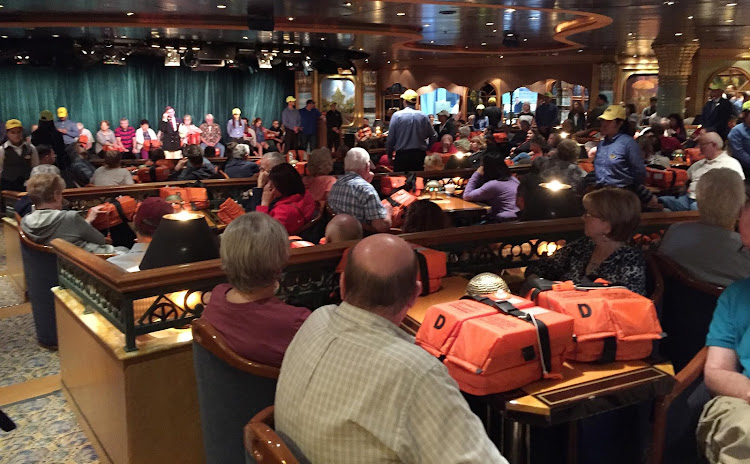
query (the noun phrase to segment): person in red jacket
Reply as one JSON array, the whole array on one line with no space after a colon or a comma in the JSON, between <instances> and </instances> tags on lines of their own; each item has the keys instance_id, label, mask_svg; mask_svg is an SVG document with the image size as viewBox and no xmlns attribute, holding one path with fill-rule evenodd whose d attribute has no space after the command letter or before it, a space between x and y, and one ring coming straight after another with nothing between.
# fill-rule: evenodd
<instances>
[{"instance_id":1,"label":"person in red jacket","mask_svg":"<svg viewBox=\"0 0 750 464\"><path fill-rule=\"evenodd\" d=\"M310 193L305 188L301 177L294 167L287 163L282 163L271 170L269 174L269 180L264 187L261 203L256 209L256 211L268 214L282 224L290 235L293 235L314 218L316 213L316 204Z\"/></svg>"}]
</instances>

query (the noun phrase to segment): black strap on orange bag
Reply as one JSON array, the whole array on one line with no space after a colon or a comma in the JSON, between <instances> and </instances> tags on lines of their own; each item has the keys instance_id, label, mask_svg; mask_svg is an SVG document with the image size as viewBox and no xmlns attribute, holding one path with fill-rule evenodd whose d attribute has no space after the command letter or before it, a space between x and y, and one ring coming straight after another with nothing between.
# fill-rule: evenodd
<instances>
[{"instance_id":1,"label":"black strap on orange bag","mask_svg":"<svg viewBox=\"0 0 750 464\"><path fill-rule=\"evenodd\" d=\"M482 303L492 307L502 313L520 319L533 325L536 330L539 349L541 356L541 364L542 370L545 375L549 373L551 369L551 355L549 329L543 321L537 319L532 315L520 310L507 301L502 301L498 302L486 297L467 296L462 297L461 299L468 299ZM522 353L525 361L531 361L534 357L533 350L529 350L523 349Z\"/></svg>"}]
</instances>

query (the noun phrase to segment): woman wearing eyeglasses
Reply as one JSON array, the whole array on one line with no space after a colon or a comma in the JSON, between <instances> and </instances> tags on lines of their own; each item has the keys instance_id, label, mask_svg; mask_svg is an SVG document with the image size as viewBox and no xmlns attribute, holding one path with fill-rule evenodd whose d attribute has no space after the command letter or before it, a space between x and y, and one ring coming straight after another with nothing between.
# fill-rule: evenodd
<instances>
[{"instance_id":1,"label":"woman wearing eyeglasses","mask_svg":"<svg viewBox=\"0 0 750 464\"><path fill-rule=\"evenodd\" d=\"M578 284L586 277L593 281L600 277L614 285L620 285L642 295L646 294L646 261L641 250L629 245L640 219L641 209L640 201L636 195L628 190L610 187L594 191L584 196L583 201L585 212L583 216L585 237L566 244L552 256L535 261L527 267L526 277L540 277L551 280L560 281L571 280Z\"/></svg>"}]
</instances>

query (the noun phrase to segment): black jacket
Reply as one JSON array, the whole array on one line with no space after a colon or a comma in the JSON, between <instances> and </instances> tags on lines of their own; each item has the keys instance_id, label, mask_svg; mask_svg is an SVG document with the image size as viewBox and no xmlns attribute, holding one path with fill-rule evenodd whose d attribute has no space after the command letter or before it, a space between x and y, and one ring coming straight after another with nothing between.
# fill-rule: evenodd
<instances>
[{"instance_id":1,"label":"black jacket","mask_svg":"<svg viewBox=\"0 0 750 464\"><path fill-rule=\"evenodd\" d=\"M717 132L723 139L726 139L729 131L728 124L733 112L733 105L725 98L720 98L717 105L713 100L706 103L701 114L701 120L704 130Z\"/></svg>"},{"instance_id":2,"label":"black jacket","mask_svg":"<svg viewBox=\"0 0 750 464\"><path fill-rule=\"evenodd\" d=\"M62 134L56 128L53 121L40 121L37 129L31 133L31 142L36 148L40 145L46 145L52 147L56 155L56 166L62 171L68 169L71 163L67 153Z\"/></svg>"},{"instance_id":3,"label":"black jacket","mask_svg":"<svg viewBox=\"0 0 750 464\"><path fill-rule=\"evenodd\" d=\"M341 113L337 110L329 110L326 114L326 125L329 130L333 128L339 128L342 126L343 122Z\"/></svg>"},{"instance_id":4,"label":"black jacket","mask_svg":"<svg viewBox=\"0 0 750 464\"><path fill-rule=\"evenodd\" d=\"M179 122L176 123L177 128L176 130L170 122L163 120L159 122L158 129L162 134L163 149L166 151L176 151L181 149L181 142L179 134Z\"/></svg>"}]
</instances>

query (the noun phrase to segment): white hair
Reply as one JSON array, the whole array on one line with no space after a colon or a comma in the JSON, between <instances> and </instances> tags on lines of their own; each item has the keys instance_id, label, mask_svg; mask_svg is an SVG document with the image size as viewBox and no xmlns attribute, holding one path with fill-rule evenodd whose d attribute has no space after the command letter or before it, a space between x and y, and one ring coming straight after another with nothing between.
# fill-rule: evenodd
<instances>
[{"instance_id":1,"label":"white hair","mask_svg":"<svg viewBox=\"0 0 750 464\"><path fill-rule=\"evenodd\" d=\"M237 144L233 150L232 149L232 154L231 154L233 158L242 159L244 159L245 156L249 154L249 149L248 145L244 144Z\"/></svg>"},{"instance_id":2,"label":"white hair","mask_svg":"<svg viewBox=\"0 0 750 464\"><path fill-rule=\"evenodd\" d=\"M58 167L54 165L48 164L43 164L35 166L31 171L30 177L41 174L53 174L60 175L60 171Z\"/></svg>"},{"instance_id":3,"label":"white hair","mask_svg":"<svg viewBox=\"0 0 750 464\"><path fill-rule=\"evenodd\" d=\"M269 170L276 166L286 162L286 158L282 153L278 152L268 152L263 155L262 159L268 160L269 166Z\"/></svg>"},{"instance_id":4,"label":"white hair","mask_svg":"<svg viewBox=\"0 0 750 464\"><path fill-rule=\"evenodd\" d=\"M349 150L346 155L344 162L345 171L350 172L361 172L369 169L370 157L369 153L364 149L360 147L356 147Z\"/></svg>"}]
</instances>

